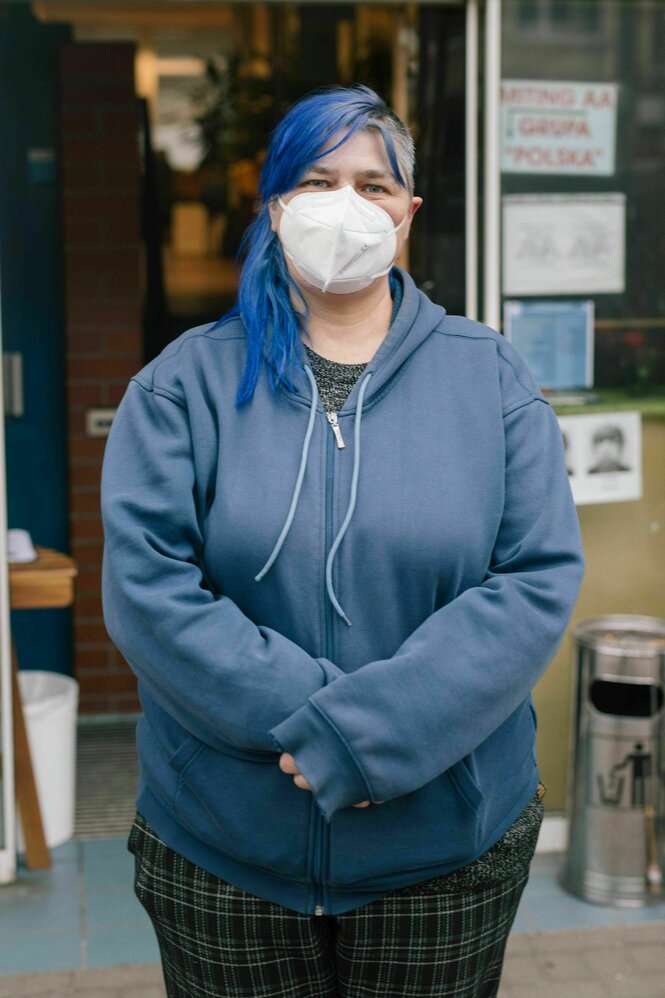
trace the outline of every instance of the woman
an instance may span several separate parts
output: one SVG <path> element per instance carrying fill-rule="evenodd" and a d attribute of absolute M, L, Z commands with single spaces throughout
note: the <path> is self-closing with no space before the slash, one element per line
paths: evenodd
<path fill-rule="evenodd" d="M 223 321 L 188 329 L 131 379 L 112 425 L 103 467 L 104 609 L 108 631 L 138 677 L 143 713 L 136 733 L 141 765 L 136 817 L 128 844 L 136 859 L 135 890 L 156 928 L 169 996 L 458 996 L 484 998 L 497 994 L 505 943 L 528 872 L 542 815 L 531 690 L 561 641 L 577 595 L 584 564 L 557 419 L 518 355 L 496 331 L 435 306 L 395 264 L 422 199 L 413 195 L 413 143 L 405 126 L 370 89 L 359 86 L 314 92 L 293 106 L 273 135 L 262 172 L 260 209 L 249 233 L 237 307 Z"/>

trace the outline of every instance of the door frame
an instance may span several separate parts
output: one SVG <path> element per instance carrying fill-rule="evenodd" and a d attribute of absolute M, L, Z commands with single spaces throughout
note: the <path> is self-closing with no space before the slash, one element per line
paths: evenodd
<path fill-rule="evenodd" d="M 2 763 L 0 785 L 2 789 L 2 825 L 0 829 L 0 884 L 9 883 L 16 879 L 16 813 L 14 767 L 11 658 L 9 576 L 8 563 L 6 485 L 4 377 L 0 376 L 0 597 L 0 722 Z M 2 261 L 0 256 L 0 357 L 2 357 L 3 330 L 2 325 L 1 273 Z"/>
<path fill-rule="evenodd" d="M 466 67 L 465 176 L 466 316 L 475 320 L 480 316 L 487 325 L 499 330 L 501 319 L 501 227 L 500 93 L 501 89 L 501 0 L 466 0 Z M 479 107 L 479 83 L 481 75 L 480 28 L 481 13 L 484 14 L 484 50 L 482 54 L 483 108 Z M 484 160 L 479 164 L 479 121 L 482 109 Z M 483 207 L 481 219 L 479 201 L 479 177 L 482 173 Z M 479 249 L 479 232 L 481 220 L 483 238 L 482 256 Z M 482 315 L 480 310 L 479 287 L 482 283 Z"/>

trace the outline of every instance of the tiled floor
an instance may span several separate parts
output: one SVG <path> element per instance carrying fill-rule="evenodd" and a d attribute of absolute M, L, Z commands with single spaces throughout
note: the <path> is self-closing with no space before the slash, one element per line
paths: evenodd
<path fill-rule="evenodd" d="M 133 893 L 133 857 L 127 850 L 125 837 L 70 842 L 51 850 L 53 863 L 51 870 L 35 871 L 19 868 L 16 883 L 0 887 L 0 973 L 5 974 L 111 966 L 130 963 L 151 963 L 160 959 L 151 924 Z"/>
<path fill-rule="evenodd" d="M 49 971 L 85 971 L 90 968 L 119 968 L 134 965 L 135 977 L 142 965 L 156 983 L 146 991 L 146 982 L 128 990 L 116 988 L 109 992 L 100 984 L 88 993 L 71 983 L 69 993 L 93 998 L 98 995 L 160 994 L 159 975 L 147 966 L 160 960 L 151 925 L 133 893 L 133 858 L 126 848 L 126 836 L 114 838 L 70 842 L 52 850 L 53 866 L 49 871 L 29 871 L 21 865 L 16 883 L 0 888 L 0 995 L 12 993 L 2 990 L 2 975 L 31 974 Z M 619 930 L 642 924 L 646 933 L 662 927 L 665 942 L 665 903 L 631 909 L 594 905 L 568 895 L 555 880 L 562 858 L 557 854 L 538 854 L 533 862 L 532 871 L 514 926 L 510 949 L 514 956 L 512 984 L 509 976 L 501 995 L 543 995 L 542 988 L 514 979 L 523 956 L 544 931 L 551 939 L 560 935 L 550 930 L 569 930 L 560 934 L 561 940 L 570 937 L 570 930 L 613 928 Z M 614 993 L 589 989 L 587 981 L 579 991 L 570 980 L 564 998 L 579 998 Z M 38 990 L 14 990 L 14 994 L 39 994 Z M 89 979 L 103 980 L 105 974 L 97 970 Z M 637 992 L 626 991 L 627 998 L 636 998 Z M 665 973 L 660 994 L 665 998 Z M 48 995 L 68 993 L 49 989 Z M 78 974 L 65 979 L 79 980 Z M 588 936 L 597 939 L 598 931 Z"/>

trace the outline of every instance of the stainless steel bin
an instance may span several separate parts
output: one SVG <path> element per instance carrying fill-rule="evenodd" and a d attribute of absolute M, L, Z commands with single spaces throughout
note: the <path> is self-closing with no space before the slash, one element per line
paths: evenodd
<path fill-rule="evenodd" d="M 665 620 L 639 615 L 611 615 L 583 620 L 574 627 L 576 682 L 571 733 L 568 799 L 569 841 L 561 882 L 572 893 L 590 901 L 627 906 L 640 906 L 663 898 L 665 731 L 664 709 L 665 686 Z"/>

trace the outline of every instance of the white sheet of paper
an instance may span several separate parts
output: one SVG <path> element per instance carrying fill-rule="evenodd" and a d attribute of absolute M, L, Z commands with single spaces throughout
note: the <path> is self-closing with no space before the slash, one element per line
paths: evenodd
<path fill-rule="evenodd" d="M 608 293 L 623 293 L 625 285 L 625 195 L 621 193 L 546 195 L 504 195 L 503 200 L 503 294 L 511 296 Z"/>
<path fill-rule="evenodd" d="M 642 498 L 642 468 L 641 415 L 638 411 L 614 412 L 559 416 L 558 420 L 563 435 L 569 478 L 574 500 L 577 505 L 635 500 Z"/>

